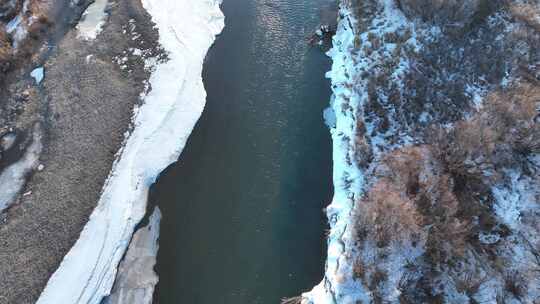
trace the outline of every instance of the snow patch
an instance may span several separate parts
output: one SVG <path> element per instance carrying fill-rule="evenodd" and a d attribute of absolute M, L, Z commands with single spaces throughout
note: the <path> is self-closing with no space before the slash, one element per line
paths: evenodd
<path fill-rule="evenodd" d="M 502 222 L 513 230 L 519 230 L 521 222 L 522 215 L 527 212 L 533 211 L 538 208 L 537 205 L 538 204 L 537 197 L 540 193 L 540 189 L 537 189 L 535 182 L 528 177 L 515 170 L 507 170 L 506 175 L 510 182 L 506 184 L 493 187 L 492 192 L 495 200 L 494 209 L 495 207 L 495 212 Z"/>
<path fill-rule="evenodd" d="M 44 77 L 44 69 L 43 67 L 39 67 L 35 69 L 29 74 L 35 79 L 36 83 L 36 84 L 40 84 Z"/>
<path fill-rule="evenodd" d="M 94 40 L 101 31 L 105 23 L 106 15 L 106 8 L 109 0 L 95 0 L 84 12 L 81 20 L 76 27 L 78 31 L 78 37 L 87 40 Z"/>
<path fill-rule="evenodd" d="M 7 23 L 6 28 L 5 27 L 6 32 L 10 34 L 14 32 L 21 23 L 22 21 L 22 17 L 19 13 L 19 15 L 15 16 L 12 20 Z"/>
<path fill-rule="evenodd" d="M 9 207 L 14 203 L 18 195 L 22 190 L 26 182 L 26 178 L 38 165 L 39 156 L 40 156 L 42 148 L 42 132 L 40 124 L 38 122 L 34 127 L 32 137 L 32 142 L 26 150 L 20 160 L 6 168 L 0 175 L 0 212 Z"/>

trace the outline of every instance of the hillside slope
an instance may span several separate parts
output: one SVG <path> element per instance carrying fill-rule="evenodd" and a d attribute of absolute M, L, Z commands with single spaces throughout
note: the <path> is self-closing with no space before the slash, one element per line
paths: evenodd
<path fill-rule="evenodd" d="M 338 120 L 332 131 L 334 143 L 334 180 L 336 194 L 327 211 L 331 226 L 326 276 L 322 283 L 304 296 L 304 301 L 311 303 L 537 303 L 540 299 L 540 121 L 540 6 L 536 1 L 357 0 L 341 2 L 340 22 L 331 54 L 334 63 L 330 76 L 335 97 L 331 104 Z"/>

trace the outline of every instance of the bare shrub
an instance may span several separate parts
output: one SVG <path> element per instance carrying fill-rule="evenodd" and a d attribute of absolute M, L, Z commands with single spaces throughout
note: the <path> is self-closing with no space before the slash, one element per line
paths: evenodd
<path fill-rule="evenodd" d="M 359 167 L 363 168 L 367 168 L 373 159 L 373 155 L 369 141 L 366 132 L 365 124 L 362 120 L 358 120 L 358 122 L 356 126 L 355 139 L 354 159 L 356 163 Z"/>
<path fill-rule="evenodd" d="M 469 248 L 468 239 L 467 237 L 471 231 L 468 223 L 456 218 L 447 218 L 435 223 L 430 229 L 425 247 L 425 259 L 433 269 L 442 269 L 448 266 L 449 263 L 463 258 L 467 249 Z"/>
<path fill-rule="evenodd" d="M 452 176 L 445 171 L 445 167 L 435 156 L 433 147 L 421 146 L 419 147 L 406 147 L 392 152 L 382 159 L 374 174 L 378 179 L 369 189 L 366 194 L 357 204 L 354 216 L 356 221 L 355 228 L 360 241 L 371 238 L 380 249 L 396 242 L 419 244 L 424 244 L 426 261 L 435 268 L 447 263 L 451 260 L 462 258 L 471 246 L 471 241 L 477 230 L 471 228 L 472 219 L 484 218 L 483 214 L 489 212 L 484 208 L 478 202 L 453 191 L 473 191 L 457 187 Z"/>
<path fill-rule="evenodd" d="M 512 146 L 514 151 L 521 154 L 540 153 L 540 87 L 536 84 L 522 82 L 519 86 L 507 92 L 491 94 L 487 101 L 487 117 L 483 118 L 490 120 L 503 142 L 501 144 L 507 143 L 508 145 Z"/>
<path fill-rule="evenodd" d="M 365 280 L 367 270 L 366 271 L 366 267 L 361 259 L 356 259 L 353 265 L 353 278 L 357 280 Z M 363 282 L 366 283 L 365 281 Z"/>
<path fill-rule="evenodd" d="M 517 299 L 521 299 L 524 295 L 524 294 L 527 290 L 527 287 L 525 279 L 520 273 L 513 271 L 515 272 L 511 272 L 504 276 L 505 291 L 510 294 Z"/>
<path fill-rule="evenodd" d="M 28 31 L 29 35 L 34 39 L 38 39 L 42 33 L 46 28 L 52 24 L 52 22 L 49 15 L 50 15 L 51 4 L 50 0 L 33 0 L 35 1 L 30 1 L 30 3 L 28 11 L 28 15 L 32 16 L 33 21 L 29 22 Z"/>
<path fill-rule="evenodd" d="M 540 125 L 538 121 L 538 108 L 540 104 L 540 87 L 531 84 L 523 83 L 517 87 L 505 92 L 497 91 L 487 97 L 484 102 L 484 109 L 470 120 L 458 122 L 450 132 L 440 130 L 431 140 L 435 146 L 440 158 L 444 162 L 453 177 L 462 177 L 468 180 L 483 179 L 488 171 L 493 178 L 497 178 L 498 168 L 505 167 L 511 167 L 519 164 L 523 157 L 531 153 L 540 153 Z"/>
<path fill-rule="evenodd" d="M 470 269 L 464 269 L 460 271 L 454 272 L 450 275 L 458 292 L 466 294 L 471 299 L 479 290 L 482 285 L 490 279 L 487 274 L 480 266 L 475 266 Z"/>
<path fill-rule="evenodd" d="M 9 37 L 5 30 L 5 29 L 1 24 L 0 27 L 0 72 L 6 72 L 9 67 L 10 61 L 12 56 L 12 52 L 11 45 L 9 39 Z"/>
<path fill-rule="evenodd" d="M 462 26 L 471 22 L 472 22 L 474 17 L 481 13 L 484 8 L 487 4 L 488 0 L 396 0 L 399 7 L 410 18 L 420 18 L 424 21 L 434 22 L 441 25 L 447 25 Z"/>
<path fill-rule="evenodd" d="M 381 294 L 379 291 L 384 283 L 388 280 L 388 276 L 387 272 L 379 268 L 376 268 L 374 272 L 371 275 L 369 286 L 370 290 L 373 291 L 374 295 L 374 303 L 381 303 L 383 302 L 383 298 Z"/>
<path fill-rule="evenodd" d="M 540 32 L 540 7 L 538 4 L 524 3 L 520 3 L 509 1 L 508 5 L 510 13 L 518 20 L 522 22 L 528 26 Z"/>
<path fill-rule="evenodd" d="M 413 234 L 417 233 L 420 229 L 418 225 L 419 220 L 419 216 L 412 201 L 403 195 L 402 191 L 393 184 L 388 179 L 381 179 L 372 187 L 367 195 L 358 205 L 356 220 L 357 230 L 362 239 L 369 236 L 376 241 L 378 247 L 384 247 L 395 241 L 401 242 L 411 239 Z"/>

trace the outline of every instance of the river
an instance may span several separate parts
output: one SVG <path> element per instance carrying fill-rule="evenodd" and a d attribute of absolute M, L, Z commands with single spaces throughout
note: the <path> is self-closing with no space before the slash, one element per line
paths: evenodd
<path fill-rule="evenodd" d="M 322 209 L 330 202 L 332 195 L 332 161 L 330 135 L 321 114 L 330 101 L 330 83 L 323 76 L 330 68 L 330 61 L 320 49 L 308 46 L 307 40 L 321 21 L 321 15 L 335 0 L 224 0 L 222 8 L 226 17 L 226 27 L 207 56 L 203 78 L 208 95 L 206 107 L 179 160 L 162 174 L 150 193 L 150 203 L 158 203 L 163 213 L 157 271 L 160 277 L 154 302 L 163 304 L 186 303 L 195 304 L 218 303 L 245 304 L 260 303 L 277 304 L 282 297 L 296 296 L 317 284 L 323 277 L 326 246 L 324 235 L 327 225 Z"/>

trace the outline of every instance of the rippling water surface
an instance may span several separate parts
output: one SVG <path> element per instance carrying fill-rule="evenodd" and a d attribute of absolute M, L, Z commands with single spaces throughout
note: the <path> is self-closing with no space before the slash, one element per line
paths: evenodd
<path fill-rule="evenodd" d="M 172 303 L 207 304 L 279 303 L 281 297 L 298 295 L 318 283 L 323 275 L 325 252 L 324 230 L 326 226 L 322 208 L 329 203 L 332 194 L 331 173 L 331 145 L 329 133 L 323 123 L 322 113 L 330 98 L 329 82 L 323 76 L 330 67 L 330 61 L 320 50 L 307 46 L 307 39 L 319 25 L 321 11 L 333 2 L 328 0 L 224 0 L 222 8 L 226 16 L 226 27 L 207 57 L 203 76 L 208 95 L 206 108 L 179 161 L 164 173 L 152 191 L 150 200 L 159 204 L 164 214 L 157 268 L 160 278 L 155 301 L 164 304 Z"/>

